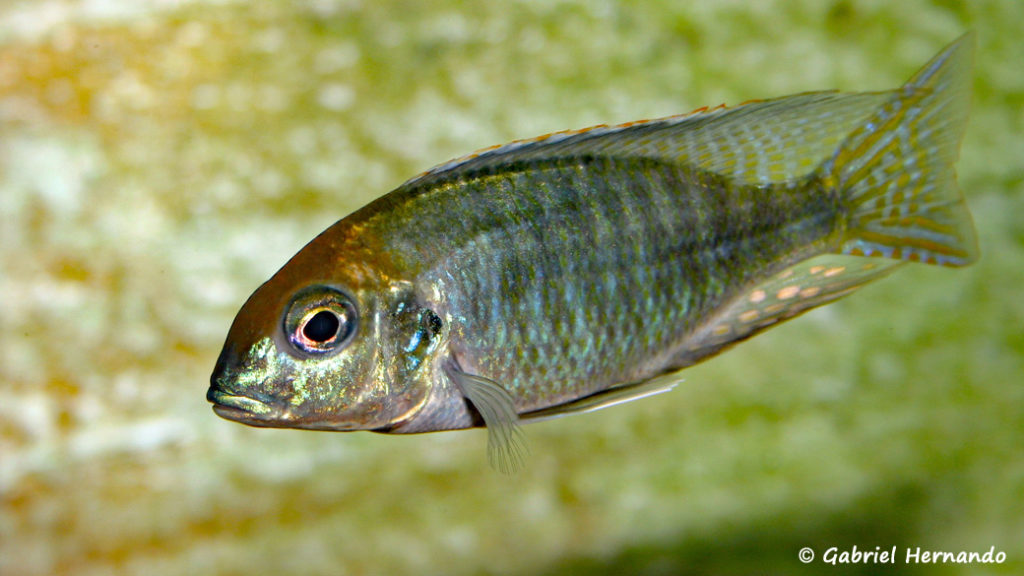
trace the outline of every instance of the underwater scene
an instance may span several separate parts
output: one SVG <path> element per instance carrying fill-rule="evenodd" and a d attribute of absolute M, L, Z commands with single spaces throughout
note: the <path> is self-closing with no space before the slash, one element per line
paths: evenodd
<path fill-rule="evenodd" d="M 705 2 L 284 0 L 0 0 L 0 574 L 609 575 L 877 573 L 910 574 L 1015 574 L 1024 571 L 1024 44 L 1024 2 L 827 1 Z M 795 318 L 680 373 L 673 390 L 594 412 L 523 423 L 521 463 L 509 474 L 489 463 L 487 429 L 389 434 L 247 427 L 214 414 L 206 393 L 233 320 L 251 294 L 326 227 L 431 168 L 487 147 L 558 131 L 622 123 L 812 91 L 872 92 L 896 89 L 952 41 L 973 30 L 972 105 L 955 172 L 978 235 L 979 259 L 965 268 L 910 264 L 840 300 Z M 459 229 L 459 211 L 433 210 L 427 227 Z"/>

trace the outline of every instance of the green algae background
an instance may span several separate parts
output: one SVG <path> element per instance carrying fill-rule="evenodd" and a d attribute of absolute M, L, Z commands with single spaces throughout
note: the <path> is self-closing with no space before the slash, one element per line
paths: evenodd
<path fill-rule="evenodd" d="M 831 573 L 821 558 L 827 549 L 898 550 L 895 565 L 859 565 L 843 572 L 919 574 L 1020 573 L 1024 568 L 1024 41 L 1024 3 L 939 1 L 615 2 L 301 1 L 43 1 L 0 1 L 0 574 L 444 574 L 664 574 Z M 481 147 L 555 130 L 685 112 L 696 107 L 826 88 L 861 90 L 895 88 L 945 44 L 970 28 L 978 32 L 973 115 L 958 168 L 981 237 L 982 261 L 962 271 L 913 266 L 841 302 L 796 319 L 690 371 L 673 393 L 591 414 L 526 427 L 531 454 L 525 471 L 508 478 L 487 468 L 482 431 L 403 437 L 252 429 L 216 418 L 204 398 L 209 375 L 233 315 L 250 292 L 325 226 L 426 168 Z M 1004 551 L 1002 565 L 907 565 L 905 549 Z M 797 560 L 803 546 L 818 554 L 809 566 Z"/>

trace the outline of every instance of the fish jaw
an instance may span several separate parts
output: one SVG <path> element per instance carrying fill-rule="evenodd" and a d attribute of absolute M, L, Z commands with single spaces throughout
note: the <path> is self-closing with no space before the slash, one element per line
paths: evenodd
<path fill-rule="evenodd" d="M 296 428 L 319 430 L 357 430 L 369 427 L 360 421 L 358 412 L 341 418 L 336 412 L 337 404 L 319 402 L 313 389 L 318 379 L 303 373 L 292 358 L 279 352 L 273 338 L 265 338 L 256 343 L 241 359 L 229 348 L 225 349 L 214 370 L 206 397 L 213 405 L 214 412 L 222 418 L 255 427 Z"/>
<path fill-rule="evenodd" d="M 294 420 L 295 415 L 274 401 L 267 394 L 259 392 L 261 382 L 250 373 L 238 369 L 239 364 L 233 350 L 225 348 L 218 361 L 210 380 L 210 385 L 205 398 L 213 404 L 213 410 L 220 417 L 252 426 L 267 427 L 289 427 L 288 421 Z M 269 340 L 256 348 L 264 348 L 257 356 L 264 360 L 268 357 L 271 346 Z M 268 371 L 261 370 L 265 378 Z"/>
<path fill-rule="evenodd" d="M 272 425 L 266 418 L 274 412 L 269 405 L 261 401 L 245 396 L 226 393 L 211 386 L 207 394 L 207 400 L 212 403 L 214 412 L 219 416 L 226 419 L 254 426 L 267 426 Z"/>
<path fill-rule="evenodd" d="M 211 388 L 207 395 L 207 399 L 213 404 L 213 412 L 224 419 L 255 427 L 268 428 L 289 428 L 332 431 L 346 431 L 359 430 L 359 426 L 346 422 L 313 421 L 305 419 L 286 407 L 276 407 L 272 405 L 246 396 L 230 394 Z"/>

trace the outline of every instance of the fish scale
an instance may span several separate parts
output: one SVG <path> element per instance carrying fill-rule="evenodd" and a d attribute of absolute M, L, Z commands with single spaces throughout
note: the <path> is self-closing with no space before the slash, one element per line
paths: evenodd
<path fill-rule="evenodd" d="M 367 228 L 408 258 L 405 267 L 429 261 L 416 247 L 444 242 L 441 252 L 453 256 L 433 262 L 413 282 L 427 286 L 451 270 L 464 271 L 463 284 L 449 287 L 444 303 L 427 301 L 429 307 L 458 323 L 457 332 L 467 335 L 456 342 L 464 367 L 504 384 L 515 397 L 517 411 L 529 411 L 597 391 L 618 382 L 642 379 L 671 369 L 672 347 L 679 347 L 693 319 L 728 295 L 725 286 L 744 286 L 746 277 L 760 273 L 753 261 L 769 267 L 791 260 L 793 248 L 810 246 L 831 232 L 834 214 L 805 197 L 822 195 L 803 186 L 739 186 L 686 165 L 670 166 L 637 159 L 573 158 L 488 169 L 486 173 L 431 184 L 430 191 L 410 190 L 407 211 L 426 222 L 443 223 L 442 211 L 457 209 L 462 222 L 456 233 L 444 235 L 430 225 L 415 227 L 395 225 L 402 217 L 379 221 L 383 229 Z M 779 228 L 806 220 L 800 210 L 809 208 L 824 213 L 820 226 L 783 234 Z M 750 239 L 754 224 L 767 230 L 759 243 Z M 593 311 L 586 323 L 577 323 L 573 316 L 581 311 Z M 649 351 L 669 348 L 653 361 Z M 690 287 L 684 296 L 677 288 Z"/>
<path fill-rule="evenodd" d="M 654 120 L 557 133 L 488 149 L 432 168 L 338 222 L 315 238 L 251 296 L 233 322 L 206 394 L 219 415 L 255 426 L 412 433 L 487 426 L 489 459 L 499 470 L 513 470 L 523 458 L 518 423 L 584 412 L 670 390 L 679 379 L 678 370 L 712 356 L 776 324 L 841 297 L 911 261 L 962 267 L 978 258 L 977 236 L 955 179 L 954 164 L 967 118 L 972 37 L 968 35 L 950 45 L 896 91 L 850 94 L 835 92 L 807 93 Z"/>

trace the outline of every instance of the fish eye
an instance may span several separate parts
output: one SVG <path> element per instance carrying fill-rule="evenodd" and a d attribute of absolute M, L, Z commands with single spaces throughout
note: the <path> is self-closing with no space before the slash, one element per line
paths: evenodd
<path fill-rule="evenodd" d="M 322 355 L 336 352 L 344 348 L 351 340 L 356 328 L 357 318 L 355 306 L 351 299 L 341 291 L 325 286 L 314 286 L 301 291 L 292 300 L 285 315 L 283 329 L 293 349 L 301 355 Z"/>
<path fill-rule="evenodd" d="M 336 336 L 341 323 L 336 313 L 329 310 L 324 309 L 312 311 L 312 317 L 305 321 L 301 329 L 304 337 L 312 342 L 324 343 L 329 341 Z"/>

